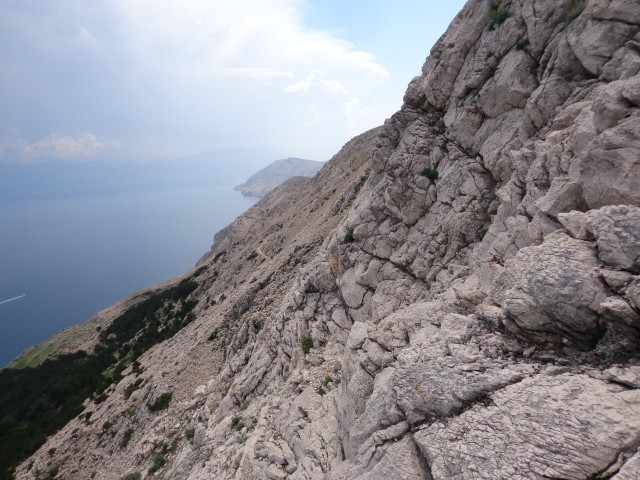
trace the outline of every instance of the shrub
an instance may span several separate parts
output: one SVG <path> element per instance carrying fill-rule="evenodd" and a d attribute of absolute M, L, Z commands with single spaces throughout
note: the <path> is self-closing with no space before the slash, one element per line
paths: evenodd
<path fill-rule="evenodd" d="M 434 182 L 438 179 L 439 175 L 437 170 L 426 168 L 421 173 L 422 176 L 427 178 L 428 179 L 432 182 Z"/>
<path fill-rule="evenodd" d="M 353 228 L 349 228 L 346 233 L 343 240 L 343 243 L 351 243 L 355 241 L 354 232 Z"/>
<path fill-rule="evenodd" d="M 121 480 L 140 480 L 142 479 L 142 475 L 138 472 L 133 472 L 135 473 L 131 473 L 124 475 L 122 478 L 121 476 Z"/>
<path fill-rule="evenodd" d="M 192 427 L 185 430 L 185 436 L 187 439 L 188 440 L 192 440 L 194 437 L 195 431 L 196 430 Z"/>
<path fill-rule="evenodd" d="M 564 22 L 565 27 L 571 23 L 583 12 L 586 7 L 588 0 L 579 0 L 574 7 L 569 10 L 566 15 Z"/>
<path fill-rule="evenodd" d="M 247 260 L 251 260 L 256 258 L 258 255 L 256 251 L 252 251 L 247 258 Z"/>
<path fill-rule="evenodd" d="M 136 381 L 128 385 L 124 390 L 123 394 L 124 398 L 128 400 L 135 391 L 140 388 L 143 382 L 144 381 L 140 378 L 139 377 Z"/>
<path fill-rule="evenodd" d="M 301 342 L 301 347 L 304 354 L 307 354 L 314 345 L 312 336 L 309 334 L 303 336 Z"/>
<path fill-rule="evenodd" d="M 149 474 L 152 474 L 159 470 L 165 466 L 167 462 L 166 457 L 163 455 L 157 455 L 154 459 L 152 466 L 148 469 Z"/>
<path fill-rule="evenodd" d="M 330 383 L 334 381 L 332 377 L 330 375 L 326 375 L 322 382 L 324 386 L 326 386 Z"/>
<path fill-rule="evenodd" d="M 247 427 L 248 430 L 250 431 L 254 429 L 258 422 L 258 421 L 257 417 L 253 416 L 248 426 Z"/>
<path fill-rule="evenodd" d="M 495 27 L 496 24 L 502 24 L 508 17 L 508 9 L 496 5 L 489 10 L 488 14 L 491 21 L 490 27 Z"/>
<path fill-rule="evenodd" d="M 122 448 L 126 448 L 129 444 L 134 432 L 134 428 L 128 428 L 125 432 L 122 439 L 121 446 Z"/>
<path fill-rule="evenodd" d="M 47 479 L 53 479 L 58 475 L 59 471 L 59 467 L 57 465 L 49 470 L 47 475 Z"/>
<path fill-rule="evenodd" d="M 235 430 L 240 430 L 244 425 L 243 418 L 240 416 L 234 416 L 231 421 L 231 428 Z"/>
<path fill-rule="evenodd" d="M 516 49 L 522 51 L 520 50 L 524 50 L 529 46 L 529 42 L 528 39 L 520 39 L 516 44 Z"/>
<path fill-rule="evenodd" d="M 168 408 L 169 405 L 172 399 L 172 392 L 165 392 L 160 395 L 152 404 L 147 404 L 149 410 L 154 411 L 154 412 Z"/>

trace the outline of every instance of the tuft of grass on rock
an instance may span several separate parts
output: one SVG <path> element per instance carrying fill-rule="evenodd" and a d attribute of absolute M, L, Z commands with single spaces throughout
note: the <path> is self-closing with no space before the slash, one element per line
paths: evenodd
<path fill-rule="evenodd" d="M 153 474 L 164 467 L 166 465 L 167 461 L 165 456 L 161 454 L 155 457 L 152 466 L 148 469 L 149 474 Z"/>
<path fill-rule="evenodd" d="M 163 393 L 152 403 L 147 404 L 147 407 L 153 412 L 162 410 L 167 409 L 172 399 L 172 391 Z"/>
<path fill-rule="evenodd" d="M 422 176 L 428 179 L 433 183 L 434 182 L 439 178 L 439 174 L 437 170 L 426 168 L 421 173 Z"/>
<path fill-rule="evenodd" d="M 308 335 L 304 335 L 301 340 L 301 347 L 304 354 L 308 354 L 311 349 L 314 345 L 312 336 L 309 333 Z"/>
<path fill-rule="evenodd" d="M 563 22 L 565 27 L 572 23 L 578 16 L 580 16 L 587 6 L 588 0 L 579 0 L 567 13 Z"/>

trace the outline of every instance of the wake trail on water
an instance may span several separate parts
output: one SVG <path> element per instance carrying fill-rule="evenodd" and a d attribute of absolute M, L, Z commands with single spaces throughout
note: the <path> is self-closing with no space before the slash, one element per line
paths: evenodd
<path fill-rule="evenodd" d="M 25 297 L 26 295 L 27 294 L 23 294 L 16 297 L 11 298 L 1 301 L 0 300 L 0 305 L 14 301 L 18 300 Z"/>

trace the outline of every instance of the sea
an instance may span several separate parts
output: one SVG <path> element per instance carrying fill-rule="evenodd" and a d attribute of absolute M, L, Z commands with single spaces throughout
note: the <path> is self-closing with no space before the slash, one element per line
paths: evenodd
<path fill-rule="evenodd" d="M 10 201 L 0 202 L 0 369 L 28 347 L 41 342 L 60 330 L 87 320 L 96 313 L 139 289 L 170 279 L 193 267 L 212 244 L 213 235 L 254 204 L 256 200 L 234 191 L 232 185 L 220 186 L 195 186 L 140 192 L 119 192 L 99 194 L 82 194 L 60 198 L 14 198 Z"/>

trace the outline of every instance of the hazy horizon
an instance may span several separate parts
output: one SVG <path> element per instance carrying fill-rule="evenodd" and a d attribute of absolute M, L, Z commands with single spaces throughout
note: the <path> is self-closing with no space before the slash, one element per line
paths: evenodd
<path fill-rule="evenodd" d="M 157 3 L 150 1 L 100 0 L 88 3 L 80 0 L 29 1 L 10 0 L 0 5 L 0 66 L 4 74 L 0 77 L 0 163 L 37 163 L 47 161 L 105 161 L 134 162 L 183 158 L 208 149 L 276 149 L 286 155 L 323 161 L 329 159 L 351 137 L 380 124 L 401 106 L 403 93 L 412 77 L 418 74 L 427 54 L 464 2 L 400 1 L 390 7 L 388 2 L 356 0 L 347 3 L 334 0 L 186 0 Z"/>

